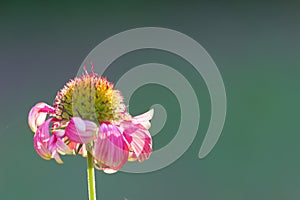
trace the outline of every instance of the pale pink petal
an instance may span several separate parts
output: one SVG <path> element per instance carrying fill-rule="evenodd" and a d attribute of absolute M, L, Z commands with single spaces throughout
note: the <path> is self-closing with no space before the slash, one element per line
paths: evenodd
<path fill-rule="evenodd" d="M 95 159 L 99 165 L 104 165 L 113 170 L 119 170 L 126 162 L 128 158 L 128 146 L 119 128 L 118 127 L 108 123 L 102 123 L 100 126 L 97 139 L 95 142 L 94 146 L 93 153 Z"/>
<path fill-rule="evenodd" d="M 57 151 L 53 151 L 52 154 L 52 158 L 54 158 L 57 163 L 62 164 L 63 164 L 63 162 L 60 157 L 60 156 Z"/>
<path fill-rule="evenodd" d="M 51 118 L 47 120 L 46 120 L 42 125 L 38 127 L 37 131 L 34 136 L 34 145 L 35 149 L 39 155 L 43 158 L 47 160 L 49 160 L 53 157 L 59 164 L 63 163 L 57 151 L 58 150 L 65 151 L 63 152 L 68 152 L 68 146 L 64 146 L 67 145 L 63 143 L 63 141 L 54 134 L 50 136 L 50 124 L 54 119 L 55 118 Z"/>
<path fill-rule="evenodd" d="M 119 170 L 115 170 L 108 167 L 104 165 L 97 163 L 93 166 L 98 170 L 101 170 L 106 173 L 108 174 L 112 174 L 117 172 Z"/>
<path fill-rule="evenodd" d="M 49 119 L 41 125 L 37 130 L 34 136 L 34 147 L 37 153 L 43 158 L 47 160 L 51 159 L 51 152 L 48 147 L 48 143 L 50 139 L 49 126 L 51 122 L 52 119 Z"/>
<path fill-rule="evenodd" d="M 142 114 L 138 115 L 132 118 L 138 121 L 147 121 L 151 120 L 154 114 L 154 109 L 150 109 L 150 110 Z"/>
<path fill-rule="evenodd" d="M 106 168 L 102 170 L 104 171 L 103 172 L 107 173 L 108 174 L 112 174 L 117 172 L 118 171 L 110 168 Z"/>
<path fill-rule="evenodd" d="M 154 113 L 154 111 L 155 110 L 151 109 L 149 111 L 140 115 L 132 117 L 132 120 L 131 118 L 132 123 L 137 124 L 141 124 L 145 129 L 149 129 L 151 127 L 151 123 L 149 122 L 152 118 Z"/>
<path fill-rule="evenodd" d="M 65 132 L 64 130 L 56 130 L 54 133 L 56 136 L 62 138 L 64 136 Z"/>
<path fill-rule="evenodd" d="M 73 152 L 69 147 L 61 138 L 57 138 L 56 144 L 57 150 L 58 151 L 62 154 L 72 154 Z"/>
<path fill-rule="evenodd" d="M 93 122 L 87 120 L 83 120 L 79 117 L 73 117 L 70 121 L 65 130 L 65 135 L 72 141 L 77 143 L 86 144 L 90 142 L 94 139 L 95 139 L 97 132 L 97 125 Z"/>
<path fill-rule="evenodd" d="M 63 154 L 71 154 L 73 153 L 69 147 L 63 142 L 61 138 L 57 137 L 56 132 L 53 135 L 52 134 L 48 143 L 48 148 L 51 153 L 51 158 L 53 158 L 55 159 L 57 163 L 62 164 L 63 162 L 60 157 L 59 153 Z"/>
<path fill-rule="evenodd" d="M 141 162 L 149 158 L 151 153 L 152 153 L 152 139 L 150 134 L 142 125 L 138 124 L 134 124 L 130 122 L 124 122 L 120 125 L 124 128 L 123 134 L 129 144 L 131 152 L 130 151 L 129 157 L 129 161 L 139 160 L 139 162 Z"/>
<path fill-rule="evenodd" d="M 45 122 L 45 121 L 47 114 L 54 114 L 55 112 L 54 108 L 53 108 L 45 103 L 41 102 L 42 103 L 38 103 L 33 107 L 32 107 L 28 115 L 28 122 L 29 126 L 33 132 L 36 132 L 38 127 Z"/>

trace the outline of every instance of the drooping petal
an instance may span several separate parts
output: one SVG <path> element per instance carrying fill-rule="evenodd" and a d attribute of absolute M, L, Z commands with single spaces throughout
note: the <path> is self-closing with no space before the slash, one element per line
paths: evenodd
<path fill-rule="evenodd" d="M 72 154 L 73 152 L 69 147 L 61 138 L 57 138 L 56 144 L 57 150 L 59 153 L 64 154 Z"/>
<path fill-rule="evenodd" d="M 64 155 L 65 154 L 73 154 L 73 150 L 64 142 L 65 131 L 60 129 L 61 130 L 57 130 L 51 134 L 54 134 L 50 137 L 54 136 L 55 138 L 56 139 L 52 142 L 54 142 L 55 150 L 57 150 L 59 153 Z"/>
<path fill-rule="evenodd" d="M 63 154 L 71 154 L 73 153 L 71 149 L 64 142 L 61 137 L 63 136 L 62 130 L 58 130 L 55 132 L 50 136 L 50 123 L 56 120 L 54 119 L 56 118 L 51 118 L 47 120 L 40 126 L 39 126 L 37 131 L 34 136 L 34 145 L 35 149 L 39 155 L 43 158 L 47 160 L 49 160 L 53 157 L 58 163 L 62 164 L 63 162 L 60 157 L 58 153 L 59 152 Z"/>
<path fill-rule="evenodd" d="M 48 147 L 48 143 L 50 139 L 49 126 L 51 122 L 52 118 L 50 118 L 41 125 L 37 130 L 34 136 L 34 147 L 37 153 L 43 158 L 47 160 L 51 159 L 51 152 Z"/>
<path fill-rule="evenodd" d="M 57 163 L 62 164 L 63 164 L 63 162 L 60 157 L 60 156 L 56 150 L 52 152 L 52 158 L 54 158 Z"/>
<path fill-rule="evenodd" d="M 120 125 L 124 128 L 123 134 L 129 144 L 131 152 L 130 151 L 129 157 L 129 161 L 135 161 L 136 159 L 140 162 L 141 162 L 149 158 L 151 153 L 152 153 L 152 139 L 150 134 L 146 128 L 140 124 L 136 124 L 126 121 L 128 122 L 124 122 Z"/>
<path fill-rule="evenodd" d="M 45 103 L 41 102 L 39 103 L 38 103 L 33 107 L 31 109 L 28 115 L 28 122 L 29 126 L 33 132 L 36 132 L 38 127 L 45 122 L 45 121 L 47 114 L 54 114 L 55 112 L 54 108 L 53 108 Z"/>
<path fill-rule="evenodd" d="M 112 174 L 118 172 L 118 170 L 115 170 L 111 168 L 100 163 L 96 163 L 94 166 L 97 170 L 101 170 L 107 174 Z"/>
<path fill-rule="evenodd" d="M 131 118 L 132 123 L 137 124 L 141 124 L 145 129 L 149 129 L 151 127 L 151 123 L 149 122 L 152 118 L 154 113 L 154 111 L 155 110 L 151 109 L 149 111 L 140 115 L 132 117 L 132 120 Z"/>
<path fill-rule="evenodd" d="M 58 149 L 57 144 L 58 137 L 54 134 L 50 136 L 50 139 L 48 143 L 48 148 L 51 153 L 51 158 L 54 158 L 55 159 L 57 163 L 62 164 L 63 164 L 63 162 L 60 157 L 58 153 Z"/>
<path fill-rule="evenodd" d="M 65 135 L 72 141 L 77 143 L 86 144 L 90 142 L 96 137 L 97 131 L 97 125 L 93 122 L 87 120 L 83 120 L 79 117 L 73 117 L 70 121 L 65 130 Z"/>
<path fill-rule="evenodd" d="M 58 137 L 61 138 L 65 135 L 65 131 L 60 129 L 61 130 L 57 130 L 52 134 L 54 134 Z"/>
<path fill-rule="evenodd" d="M 51 158 L 54 158 L 58 164 L 63 164 L 63 162 L 60 157 L 59 153 L 63 155 L 68 154 L 73 154 L 73 152 L 67 144 L 66 145 L 61 136 L 59 135 L 63 135 L 60 130 L 55 132 L 50 136 L 50 138 L 48 142 L 48 149 L 51 153 Z"/>
<path fill-rule="evenodd" d="M 128 146 L 119 128 L 116 126 L 109 123 L 102 123 L 99 129 L 98 136 L 94 144 L 93 155 L 98 164 L 103 166 L 103 165 L 110 169 L 117 171 L 125 164 L 128 158 L 129 151 Z"/>
<path fill-rule="evenodd" d="M 104 171 L 103 172 L 107 173 L 108 174 L 112 174 L 117 172 L 118 171 L 110 168 L 106 168 L 102 170 Z"/>

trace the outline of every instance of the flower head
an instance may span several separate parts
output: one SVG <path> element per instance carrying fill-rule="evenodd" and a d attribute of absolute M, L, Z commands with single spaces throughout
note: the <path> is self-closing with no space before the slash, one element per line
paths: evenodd
<path fill-rule="evenodd" d="M 72 79 L 58 92 L 54 103 L 55 113 L 57 117 L 63 120 L 69 120 L 73 117 L 78 117 L 98 123 L 98 124 L 104 121 L 121 120 L 124 112 L 125 112 L 125 106 L 123 102 L 123 98 L 118 90 L 113 89 L 114 85 L 103 78 L 92 72 L 93 73 L 88 74 L 88 73 L 79 78 Z"/>
<path fill-rule="evenodd" d="M 70 154 L 80 154 L 84 156 L 88 150 L 93 156 L 94 160 L 94 164 L 97 168 L 107 173 L 115 172 L 122 168 L 127 161 L 133 161 L 137 160 L 141 162 L 149 158 L 152 151 L 152 140 L 148 130 L 150 127 L 150 121 L 153 115 L 153 109 L 139 116 L 131 117 L 126 111 L 126 107 L 123 101 L 123 97 L 119 91 L 114 89 L 114 85 L 92 71 L 83 75 L 79 78 L 75 78 L 69 81 L 56 95 L 53 107 L 43 103 L 37 103 L 30 111 L 28 117 L 28 123 L 31 129 L 34 133 L 34 145 L 35 149 L 40 156 L 47 160 L 53 158 L 59 163 L 63 163 L 59 155 Z M 47 114 L 51 117 L 47 119 Z"/>

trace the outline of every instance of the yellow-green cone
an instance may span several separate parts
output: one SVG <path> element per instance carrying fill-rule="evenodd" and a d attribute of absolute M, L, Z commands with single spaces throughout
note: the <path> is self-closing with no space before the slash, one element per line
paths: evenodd
<path fill-rule="evenodd" d="M 100 123 L 104 121 L 117 121 L 122 118 L 126 110 L 126 108 L 123 102 L 123 98 L 118 90 L 113 90 L 113 84 L 109 82 L 104 78 L 100 77 L 93 72 L 90 73 L 82 76 L 82 77 L 73 79 L 68 82 L 57 94 L 54 104 L 55 109 L 57 117 L 63 119 L 67 121 L 72 117 L 77 116 L 87 120 L 93 121 L 96 123 Z"/>

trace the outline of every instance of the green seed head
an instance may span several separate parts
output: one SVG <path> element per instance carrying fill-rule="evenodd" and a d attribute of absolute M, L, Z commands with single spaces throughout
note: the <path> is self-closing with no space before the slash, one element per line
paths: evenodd
<path fill-rule="evenodd" d="M 104 121 L 117 121 L 121 119 L 125 114 L 126 108 L 123 102 L 123 98 L 119 91 L 113 89 L 113 84 L 109 82 L 104 78 L 100 77 L 92 71 L 90 74 L 86 74 L 81 77 L 70 80 L 57 94 L 55 99 L 54 106 L 56 110 L 56 114 L 58 118 L 68 121 L 72 117 L 77 116 L 87 120 L 93 121 L 97 123 L 100 123 Z"/>

